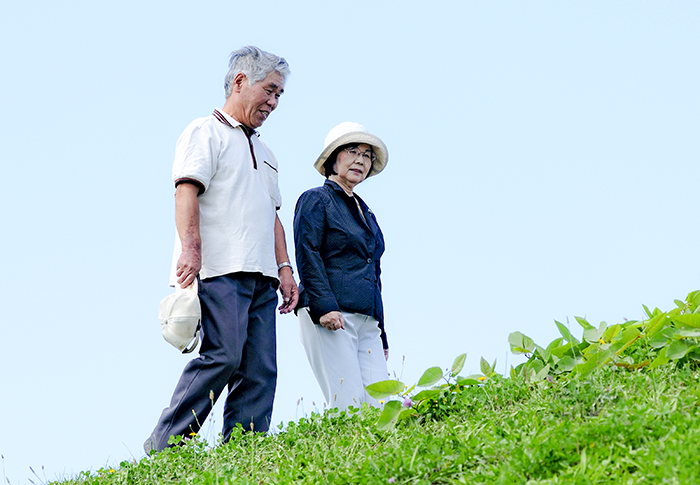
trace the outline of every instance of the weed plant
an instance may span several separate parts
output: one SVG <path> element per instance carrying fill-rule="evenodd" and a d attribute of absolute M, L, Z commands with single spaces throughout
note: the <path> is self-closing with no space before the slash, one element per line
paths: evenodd
<path fill-rule="evenodd" d="M 124 461 L 118 467 L 83 473 L 63 484 L 375 484 L 442 484 L 465 483 L 506 484 L 700 484 L 700 367 L 696 359 L 696 333 L 677 317 L 690 311 L 678 303 L 679 310 L 663 314 L 657 310 L 648 313 L 649 321 L 623 324 L 609 334 L 605 324 L 594 330 L 582 324 L 588 336 L 576 344 L 569 333 L 568 349 L 576 347 L 578 354 L 560 352 L 562 341 L 544 348 L 532 345 L 530 359 L 504 379 L 482 360 L 482 376 L 456 377 L 462 355 L 443 376 L 447 382 L 414 395 L 412 389 L 398 388 L 391 399 L 402 408 L 389 422 L 380 418 L 385 412 L 367 407 L 340 412 L 333 410 L 313 414 L 282 426 L 275 434 L 244 433 L 239 427 L 228 443 L 211 446 L 202 438 L 176 439 L 181 445 L 138 461 Z M 528 350 L 529 342 L 517 336 L 511 340 L 523 345 L 513 351 Z M 670 346 L 682 341 L 684 354 Z M 437 376 L 433 369 L 426 371 L 431 380 Z M 569 355 L 575 363 L 560 362 Z M 657 365 L 634 365 L 657 361 Z M 585 364 L 594 358 L 595 365 Z"/>

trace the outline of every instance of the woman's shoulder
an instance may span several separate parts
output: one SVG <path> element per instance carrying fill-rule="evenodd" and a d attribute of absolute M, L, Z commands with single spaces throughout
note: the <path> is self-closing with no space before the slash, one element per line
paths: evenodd
<path fill-rule="evenodd" d="M 315 187 L 307 190 L 301 194 L 299 198 L 299 203 L 303 200 L 307 201 L 328 200 L 332 196 L 331 192 L 327 189 L 325 185 Z"/>
<path fill-rule="evenodd" d="M 298 214 L 304 213 L 305 214 L 323 212 L 330 202 L 330 195 L 322 186 L 309 189 L 302 193 L 297 200 L 296 204 L 295 213 Z"/>

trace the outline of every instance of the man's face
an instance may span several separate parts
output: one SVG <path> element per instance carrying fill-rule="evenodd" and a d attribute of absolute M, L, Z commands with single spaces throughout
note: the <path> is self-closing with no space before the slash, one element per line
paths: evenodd
<path fill-rule="evenodd" d="M 241 119 L 236 120 L 251 128 L 257 128 L 261 126 L 270 114 L 277 106 L 279 98 L 284 91 L 284 78 L 276 71 L 272 71 L 263 80 L 258 82 L 251 86 L 246 78 L 240 83 L 240 101 Z"/>

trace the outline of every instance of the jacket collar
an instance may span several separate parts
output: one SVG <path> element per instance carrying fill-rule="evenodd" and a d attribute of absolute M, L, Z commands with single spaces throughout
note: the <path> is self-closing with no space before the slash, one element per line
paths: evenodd
<path fill-rule="evenodd" d="M 347 194 L 340 185 L 333 181 L 329 179 L 326 179 L 324 183 L 325 186 L 328 186 L 346 197 L 350 197 Z"/>
<path fill-rule="evenodd" d="M 352 204 L 356 204 L 353 200 L 351 203 L 352 197 L 348 196 L 341 186 L 335 182 L 329 179 L 325 179 L 324 185 L 338 193 L 343 196 L 346 201 Z M 354 197 L 359 203 L 361 207 L 369 213 L 371 218 L 375 217 L 367 205 L 362 199 L 361 197 L 354 193 Z M 375 233 L 375 230 L 370 227 L 368 221 L 363 218 L 364 224 L 366 228 Z"/>
<path fill-rule="evenodd" d="M 325 179 L 324 185 L 326 185 L 330 187 L 335 190 L 335 191 L 340 193 L 347 198 L 351 200 L 352 196 L 348 196 L 344 189 L 337 183 L 329 179 Z M 365 204 L 364 203 L 360 196 L 355 193 L 353 193 L 354 197 L 358 200 L 359 200 L 361 204 Z"/>

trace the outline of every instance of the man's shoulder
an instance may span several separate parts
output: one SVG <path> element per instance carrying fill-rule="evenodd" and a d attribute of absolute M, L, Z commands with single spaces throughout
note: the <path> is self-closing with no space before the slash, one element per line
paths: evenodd
<path fill-rule="evenodd" d="M 216 123 L 220 123 L 213 115 L 209 115 L 203 117 L 197 118 L 190 122 L 186 127 L 185 131 L 191 131 L 197 129 L 206 128 L 210 129 L 216 127 Z"/>

